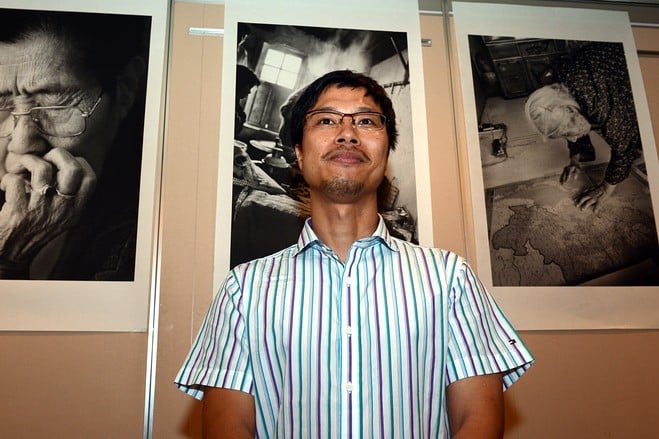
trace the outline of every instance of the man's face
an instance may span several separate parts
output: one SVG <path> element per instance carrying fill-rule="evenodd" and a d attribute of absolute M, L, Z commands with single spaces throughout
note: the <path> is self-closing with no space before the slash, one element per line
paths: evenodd
<path fill-rule="evenodd" d="M 83 111 L 89 111 L 101 94 L 101 99 L 91 116 L 86 119 L 86 129 L 81 135 L 70 137 L 56 137 L 41 133 L 28 116 L 19 116 L 9 137 L 0 137 L 0 179 L 7 173 L 28 173 L 26 156 L 41 157 L 53 148 L 64 148 L 74 156 L 86 159 L 96 173 L 100 172 L 107 151 L 114 140 L 120 116 L 113 110 L 113 100 L 108 94 L 104 93 L 96 80 L 84 71 L 74 48 L 56 38 L 39 32 L 13 44 L 0 43 L 0 108 L 11 108 L 16 112 L 26 112 L 34 107 L 75 105 Z"/>
<path fill-rule="evenodd" d="M 367 196 L 376 197 L 378 187 L 386 170 L 389 146 L 386 129 L 371 131 L 357 129 L 353 126 L 351 117 L 345 116 L 342 123 L 333 128 L 318 128 L 305 123 L 302 145 L 295 145 L 299 166 L 310 188 L 312 194 L 322 195 L 335 202 L 351 202 Z M 351 113 L 367 111 L 376 112 L 382 111 L 372 98 L 365 95 L 366 91 L 360 88 L 330 86 L 320 96 L 316 104 L 310 110 L 332 110 L 344 113 Z"/>

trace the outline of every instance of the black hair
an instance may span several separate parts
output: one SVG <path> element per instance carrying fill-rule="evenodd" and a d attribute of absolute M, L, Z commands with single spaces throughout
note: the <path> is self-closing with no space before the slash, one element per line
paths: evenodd
<path fill-rule="evenodd" d="M 387 120 L 386 129 L 389 141 L 389 149 L 393 151 L 396 145 L 398 133 L 397 132 L 395 114 L 391 100 L 382 86 L 373 79 L 365 75 L 348 70 L 337 70 L 325 74 L 308 85 L 293 106 L 291 113 L 291 145 L 301 145 L 307 112 L 316 104 L 321 94 L 331 86 L 357 88 L 366 89 L 366 96 L 370 96 L 381 108 Z"/>
<path fill-rule="evenodd" d="M 251 87 L 258 86 L 261 81 L 252 70 L 247 67 L 243 65 L 238 64 L 236 67 L 236 89 L 251 89 Z"/>

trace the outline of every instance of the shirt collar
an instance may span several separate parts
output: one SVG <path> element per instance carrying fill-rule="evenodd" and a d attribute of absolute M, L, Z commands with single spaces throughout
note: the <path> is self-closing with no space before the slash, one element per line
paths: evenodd
<path fill-rule="evenodd" d="M 359 239 L 353 244 L 362 247 L 367 247 L 377 242 L 382 242 L 393 251 L 398 251 L 398 247 L 387 229 L 384 219 L 378 213 L 378 224 L 375 231 L 371 236 Z M 308 218 L 305 222 L 304 226 L 300 234 L 297 244 L 297 250 L 296 255 L 315 245 L 324 245 L 312 229 L 312 219 Z"/>

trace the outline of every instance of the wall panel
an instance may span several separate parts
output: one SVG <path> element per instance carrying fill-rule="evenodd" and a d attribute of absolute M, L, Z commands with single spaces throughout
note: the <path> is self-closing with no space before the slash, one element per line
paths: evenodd
<path fill-rule="evenodd" d="M 212 295 L 212 279 L 215 208 L 220 110 L 222 38 L 217 36 L 194 36 L 189 33 L 189 27 L 223 29 L 223 6 L 175 3 L 172 31 L 171 60 L 168 97 L 162 208 L 161 271 L 161 296 L 153 432 L 154 438 L 200 437 L 199 412 L 200 404 L 176 389 L 172 382 L 198 330 Z"/>
<path fill-rule="evenodd" d="M 0 333 L 0 375 L 2 379 L 2 389 L 0 393 L 0 437 L 16 439 L 46 439 L 59 438 L 76 439 L 99 438 L 132 438 L 141 437 L 143 429 L 146 356 L 146 333 L 101 334 L 93 333 L 9 333 Z"/>

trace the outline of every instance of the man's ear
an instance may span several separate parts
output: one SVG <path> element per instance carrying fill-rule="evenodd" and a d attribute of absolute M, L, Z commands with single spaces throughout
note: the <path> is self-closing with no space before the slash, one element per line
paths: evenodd
<path fill-rule="evenodd" d="M 298 167 L 301 171 L 302 170 L 303 164 L 302 156 L 301 152 L 301 148 L 300 144 L 296 144 L 295 147 L 295 151 Z"/>
<path fill-rule="evenodd" d="M 131 59 L 118 73 L 116 79 L 116 87 L 115 94 L 118 114 L 123 119 L 131 108 L 135 99 L 139 87 L 142 83 L 146 70 L 146 65 L 144 59 L 136 56 Z"/>

